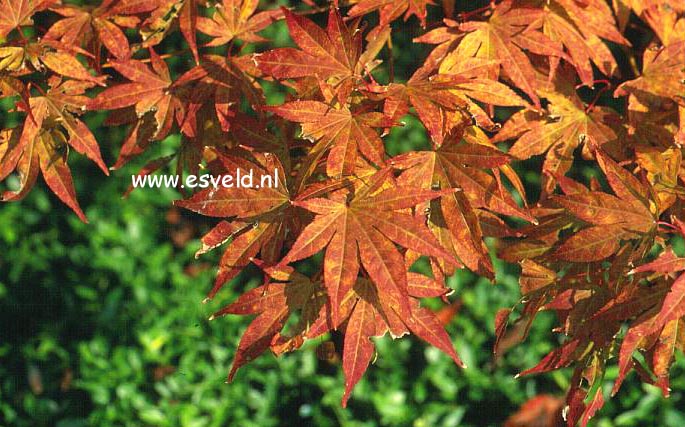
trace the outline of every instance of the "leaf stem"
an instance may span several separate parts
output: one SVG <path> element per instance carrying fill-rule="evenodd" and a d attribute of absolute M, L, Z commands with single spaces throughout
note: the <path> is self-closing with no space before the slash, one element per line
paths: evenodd
<path fill-rule="evenodd" d="M 589 104 L 585 107 L 585 113 L 589 113 L 594 109 L 595 105 L 603 93 L 607 91 L 611 86 L 611 82 L 605 79 L 600 80 L 593 80 L 593 84 L 590 88 L 594 88 L 594 85 L 600 83 L 604 85 L 597 93 Z M 575 87 L 577 89 L 586 85 L 582 84 Z"/>
<path fill-rule="evenodd" d="M 483 12 L 485 12 L 489 10 L 494 10 L 496 5 L 496 1 L 492 0 L 489 4 L 489 5 L 478 8 L 468 12 L 461 12 L 457 15 L 460 21 L 464 22 L 474 16 Z"/>
<path fill-rule="evenodd" d="M 679 232 L 678 228 L 671 224 L 667 222 L 663 221 L 658 221 L 656 225 L 661 226 L 669 229 L 675 232 Z"/>
<path fill-rule="evenodd" d="M 394 67 L 394 59 L 393 50 L 392 37 L 388 37 L 387 44 L 389 51 L 389 83 L 393 83 L 394 81 L 395 76 Z"/>

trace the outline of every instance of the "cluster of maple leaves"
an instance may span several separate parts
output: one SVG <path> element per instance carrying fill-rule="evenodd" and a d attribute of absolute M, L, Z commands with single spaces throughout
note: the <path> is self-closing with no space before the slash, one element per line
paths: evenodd
<path fill-rule="evenodd" d="M 430 52 L 406 82 L 394 82 L 392 66 L 379 58 L 392 54 L 392 34 L 406 27 L 398 18 L 417 20 L 425 29 L 430 0 L 354 0 L 321 7 L 303 0 L 305 13 L 329 14 L 324 28 L 299 12 L 283 8 L 258 11 L 258 0 L 105 0 L 97 7 L 77 6 L 55 0 L 0 0 L 0 95 L 12 99 L 24 122 L 0 133 L 0 181 L 16 175 L 20 186 L 1 195 L 6 202 L 23 198 L 41 173 L 48 187 L 84 221 L 67 162 L 70 147 L 109 173 L 95 137 L 79 117 L 86 111 L 109 111 L 106 125 L 129 127 L 113 171 L 172 133 L 181 133 L 183 143 L 174 155 L 154 160 L 139 172 L 147 175 L 171 163 L 179 173 L 254 171 L 256 176 L 279 173 L 281 186 L 273 188 L 208 188 L 177 202 L 178 206 L 221 220 L 203 239 L 198 255 L 225 245 L 211 297 L 251 263 L 264 271 L 264 283 L 213 315 L 256 315 L 242 336 L 230 374 L 268 349 L 277 355 L 300 348 L 304 342 L 338 329 L 344 334 L 342 362 L 346 379 L 343 406 L 374 356 L 373 336 L 413 334 L 439 348 L 463 367 L 438 317 L 419 302 L 425 298 L 446 298 L 445 277 L 463 267 L 494 280 L 494 268 L 484 237 L 496 237 L 498 257 L 521 265 L 521 305 L 496 314 L 497 352 L 512 334 L 522 341 L 538 312 L 549 309 L 558 315 L 563 344 L 522 375 L 574 366 L 564 414 L 569 426 L 586 423 L 604 403 L 602 385 L 607 365 L 619 360 L 614 394 L 630 370 L 669 393 L 668 372 L 676 350 L 685 348 L 685 261 L 671 247 L 674 235 L 685 237 L 685 167 L 682 163 L 685 132 L 685 4 L 679 1 L 593 0 L 506 0 L 456 15 L 454 1 L 442 1 L 444 20 L 435 22 L 413 42 L 427 45 Z M 431 140 L 431 149 L 389 156 L 383 139 L 408 113 L 418 117 Z M 162 51 L 165 38 L 178 29 L 185 39 L 193 66 L 173 77 Z M 543 155 L 538 201 L 532 202 L 513 164 Z M 259 31 L 284 19 L 294 46 L 271 50 Z M 585 185 L 567 176 L 575 161 L 592 161 L 603 174 Z M 288 88 L 286 102 L 267 106 L 262 84 L 274 80 Z M 324 253 L 318 273 L 308 276 L 295 270 L 296 262 Z M 409 271 L 421 257 L 430 263 L 431 276 Z M 595 105 L 601 94 L 611 88 L 615 107 Z M 589 90 L 598 96 L 587 104 L 579 94 Z M 244 53 L 254 43 L 261 53 Z M 48 25 L 33 24 L 34 14 Z M 367 31 L 364 20 L 378 23 Z"/>

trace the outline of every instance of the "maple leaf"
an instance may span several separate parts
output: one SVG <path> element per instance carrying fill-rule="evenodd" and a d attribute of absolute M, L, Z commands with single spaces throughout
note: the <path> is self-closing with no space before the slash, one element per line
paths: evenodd
<path fill-rule="evenodd" d="M 593 77 L 592 62 L 606 75 L 613 75 L 617 68 L 617 63 L 607 46 L 602 42 L 601 38 L 623 45 L 629 45 L 628 41 L 621 35 L 616 26 L 612 10 L 605 2 L 579 2 L 575 0 L 555 0 L 544 4 L 541 15 L 533 26 L 541 28 L 544 34 L 556 42 L 563 44 L 583 84 L 593 87 Z"/>
<path fill-rule="evenodd" d="M 627 40 L 623 37 L 616 27 L 613 12 L 608 4 L 600 2 L 569 0 L 555 0 L 565 11 L 572 22 L 578 27 L 585 38 L 590 39 L 595 35 L 618 44 L 629 44 Z"/>
<path fill-rule="evenodd" d="M 464 192 L 443 195 L 437 203 L 430 203 L 429 226 L 447 248 L 453 248 L 458 259 L 469 268 L 492 278 L 492 265 L 486 248 L 483 242 L 483 234 L 475 209 L 486 209 L 496 213 L 517 216 L 532 222 L 536 221 L 530 214 L 516 204 L 512 197 L 486 169 L 506 165 L 509 161 L 509 157 L 492 146 L 470 143 L 462 140 L 464 130 L 463 125 L 460 131 L 458 127 L 445 141 L 442 145 L 433 151 L 418 151 L 397 156 L 390 160 L 393 166 L 404 171 L 397 180 L 400 183 L 426 189 L 437 188 L 443 189 L 458 188 Z"/>
<path fill-rule="evenodd" d="M 634 232 L 647 233 L 654 225 L 653 217 L 647 208 L 637 209 L 629 203 L 606 193 L 589 192 L 586 193 L 553 198 L 557 203 L 579 218 L 592 224 L 593 226 L 579 231 L 561 244 L 556 250 L 554 254 L 558 259 L 580 262 L 601 260 L 615 253 L 619 248 L 619 240 L 634 238 Z"/>
<path fill-rule="evenodd" d="M 54 121 L 66 131 L 68 136 L 67 143 L 78 152 L 88 157 L 100 167 L 105 174 L 110 175 L 101 155 L 98 144 L 93 134 L 84 123 L 77 118 L 75 114 L 79 114 L 83 112 L 89 100 L 85 95 L 85 90 L 93 87 L 92 83 L 71 81 L 53 81 L 51 88 L 43 98 L 47 107 L 50 120 Z"/>
<path fill-rule="evenodd" d="M 620 388 L 629 370 L 635 366 L 632 358 L 634 352 L 640 348 L 653 348 L 658 340 L 668 341 L 678 339 L 677 328 L 681 327 L 679 319 L 685 316 L 685 310 L 683 310 L 683 295 L 685 295 L 685 276 L 681 275 L 671 286 L 670 292 L 666 296 L 661 304 L 646 312 L 631 324 L 623 339 L 619 353 L 619 372 L 611 394 L 616 394 Z M 675 346 L 671 346 L 670 352 L 658 354 L 656 360 L 652 359 L 652 363 L 663 364 L 669 367 Z M 667 397 L 669 393 L 668 383 L 663 383 L 663 367 L 658 367 L 664 393 Z M 670 328 L 676 328 L 675 332 Z"/>
<path fill-rule="evenodd" d="M 649 192 L 642 183 L 617 164 L 594 144 L 591 144 L 599 164 L 616 196 L 601 192 L 584 190 L 561 196 L 552 197 L 553 203 L 565 208 L 567 212 L 591 226 L 583 229 L 572 235 L 555 249 L 554 256 L 563 260 L 581 262 L 595 261 L 604 259 L 615 253 L 619 249 L 621 240 L 639 239 L 643 241 L 645 248 L 649 246 L 656 224 L 656 220 L 648 198 Z"/>
<path fill-rule="evenodd" d="M 215 55 L 203 55 L 201 64 L 193 68 L 178 78 L 171 87 L 185 103 L 185 115 L 180 125 L 182 132 L 192 138 L 197 138 L 206 126 L 201 120 L 211 120 L 203 109 L 214 103 L 214 115 L 220 126 L 220 131 L 228 132 L 234 117 L 238 112 L 242 97 L 247 98 L 253 108 L 260 111 L 264 102 L 263 97 L 256 89 L 252 81 L 246 74 L 239 59 L 234 57 L 225 58 Z"/>
<path fill-rule="evenodd" d="M 129 80 L 129 82 L 111 86 L 107 88 L 90 101 L 87 107 L 90 110 L 109 110 L 120 109 L 133 106 L 138 117 L 142 117 L 148 112 L 153 111 L 156 124 L 154 137 L 160 139 L 168 133 L 173 123 L 174 116 L 182 112 L 183 107 L 179 99 L 172 94 L 169 89 L 172 83 L 168 68 L 164 60 L 157 55 L 153 49 L 149 49 L 151 67 L 138 60 L 129 59 L 121 61 L 113 61 L 111 64 L 113 68 Z"/>
<path fill-rule="evenodd" d="M 348 297 L 342 303 L 346 313 L 347 322 L 344 330 L 343 357 L 343 370 L 345 374 L 345 389 L 342 399 L 342 406 L 346 407 L 351 392 L 366 370 L 374 354 L 374 346 L 370 338 L 376 336 L 383 336 L 390 326 L 388 314 L 391 309 L 384 305 L 374 288 L 372 283 L 367 280 L 359 279 L 352 290 L 348 295 L 352 294 L 356 295 L 356 303 Z M 398 317 L 395 321 L 400 323 L 404 330 L 409 330 L 423 340 L 435 346 L 451 357 L 458 366 L 465 366 L 454 350 L 449 337 L 435 314 L 431 311 L 418 305 L 418 301 L 411 301 L 409 317 Z"/>
<path fill-rule="evenodd" d="M 216 6 L 211 19 L 201 17 L 197 17 L 197 27 L 199 31 L 215 38 L 206 46 L 220 46 L 230 42 L 236 38 L 246 42 L 263 42 L 267 40 L 256 34 L 272 23 L 282 18 L 284 13 L 280 10 L 266 11 L 255 14 L 258 6 L 258 0 L 224 0 Z"/>
<path fill-rule="evenodd" d="M 685 67 L 683 67 L 683 58 L 685 54 L 685 39 L 661 48 L 649 48 L 644 51 L 642 75 L 636 79 L 625 82 L 618 86 L 613 95 L 618 96 L 624 96 L 631 93 L 639 97 L 652 96 L 671 98 L 681 105 L 685 105 L 685 85 L 683 81 L 685 77 Z"/>
<path fill-rule="evenodd" d="M 96 142 L 92 134 L 83 123 L 71 115 L 69 109 L 83 103 L 87 98 L 81 95 L 83 88 L 66 81 L 63 85 L 56 86 L 44 96 L 29 98 L 29 105 L 32 118 L 28 118 L 22 127 L 9 130 L 5 135 L 7 146 L 0 161 L 0 179 L 4 180 L 15 168 L 20 178 L 20 188 L 14 192 L 7 192 L 1 197 L 5 201 L 19 200 L 24 197 L 33 186 L 40 171 L 50 189 L 67 205 L 73 210 L 82 221 L 88 222 L 77 201 L 71 173 L 66 161 L 68 153 L 67 144 L 94 160 L 107 175 L 107 169 L 103 162 Z"/>
<path fill-rule="evenodd" d="M 39 42 L 27 41 L 18 46 L 10 46 L 0 47 L 0 70 L 18 74 L 24 74 L 32 70 L 43 73 L 48 69 L 56 74 L 74 79 L 93 83 L 103 86 L 107 76 L 93 76 L 82 64 L 75 55 L 84 51 L 67 47 L 56 41 L 45 39 Z"/>
<path fill-rule="evenodd" d="M 354 23 L 350 28 L 344 24 L 337 9 L 331 8 L 326 29 L 324 30 L 306 18 L 297 15 L 284 8 L 282 10 L 288 25 L 290 36 L 300 49 L 290 48 L 282 48 L 255 55 L 254 59 L 259 69 L 264 73 L 277 79 L 296 78 L 315 76 L 329 83 L 337 88 L 338 98 L 343 105 L 354 87 L 361 79 L 362 72 L 369 70 L 371 63 L 382 47 L 389 34 L 389 30 L 378 36 L 362 52 L 362 35 Z"/>
<path fill-rule="evenodd" d="M 668 11 L 670 11 L 681 14 L 685 12 L 685 8 L 682 3 L 676 0 L 621 0 L 614 6 L 618 13 L 623 7 L 631 9 L 640 17 L 644 17 L 645 12 L 646 12 L 653 8 L 662 7 Z"/>
<path fill-rule="evenodd" d="M 17 29 L 23 26 L 29 26 L 33 24 L 31 17 L 37 12 L 47 9 L 58 0 L 2 0 L 0 3 L 0 39 L 4 39 L 12 30 Z"/>
<path fill-rule="evenodd" d="M 679 6 L 670 2 L 650 2 L 653 4 L 647 4 L 645 9 L 639 13 L 644 21 L 650 26 L 664 46 L 669 46 L 685 40 L 684 32 L 685 28 L 685 19 L 681 16 L 685 11 L 681 5 Z"/>
<path fill-rule="evenodd" d="M 384 113 L 389 121 L 396 122 L 409 112 L 409 107 L 413 106 L 418 116 L 428 131 L 434 143 L 439 146 L 445 137 L 463 118 L 463 114 L 469 107 L 469 102 L 458 94 L 452 93 L 456 86 L 453 79 L 441 79 L 440 75 L 429 77 L 430 70 L 420 69 L 404 84 L 392 83 L 387 86 L 371 85 L 367 89 L 378 99 L 384 99 Z"/>
<path fill-rule="evenodd" d="M 631 270 L 628 274 L 635 274 L 647 272 L 661 273 L 662 274 L 674 273 L 685 270 L 685 258 L 678 257 L 672 249 L 673 248 L 668 248 L 662 252 L 656 260 L 642 265 Z"/>
<path fill-rule="evenodd" d="M 425 63 L 436 66 L 449 54 L 453 52 L 459 41 L 467 34 L 459 29 L 460 23 L 446 17 L 442 22 L 446 25 L 435 28 L 420 36 L 413 39 L 413 42 L 431 44 L 436 46 L 430 53 Z"/>
<path fill-rule="evenodd" d="M 373 303 L 365 298 L 359 298 L 354 306 L 347 322 L 343 347 L 343 370 L 345 374 L 345 390 L 342 399 L 342 406 L 346 407 L 349 396 L 352 389 L 363 375 L 367 368 L 374 354 L 374 345 L 369 339 L 377 334 L 377 322 L 376 317 L 380 315 L 374 308 Z"/>
<path fill-rule="evenodd" d="M 540 9 L 529 7 L 513 7 L 513 1 L 505 1 L 497 6 L 487 21 L 473 21 L 459 24 L 458 28 L 467 33 L 460 39 L 456 48 L 450 55 L 456 58 L 476 58 L 486 61 L 495 61 L 500 67 L 491 67 L 485 78 L 496 81 L 501 73 L 508 77 L 514 85 L 522 90 L 533 102 L 536 107 L 540 109 L 540 102 L 537 93 L 537 87 L 533 65 L 522 49 L 526 49 L 534 53 L 547 56 L 566 57 L 559 45 L 541 33 L 534 31 L 524 31 L 543 13 Z"/>
<path fill-rule="evenodd" d="M 333 77 L 343 78 L 353 75 L 361 52 L 361 34 L 352 36 L 352 32 L 342 23 L 342 19 L 336 9 L 331 9 L 327 29 L 322 29 L 308 19 L 295 14 L 284 8 L 283 13 L 286 19 L 291 37 L 301 50 L 290 48 L 281 48 L 257 55 L 255 59 L 259 68 L 265 73 L 280 79 L 302 77 L 317 74 L 324 80 Z"/>
<path fill-rule="evenodd" d="M 682 153 L 678 145 L 682 145 L 684 133 L 679 130 L 679 106 L 668 99 L 641 92 L 638 97 L 634 94 L 628 95 L 628 116 L 625 128 L 625 137 L 635 152 L 635 160 L 641 169 L 646 172 L 648 180 L 656 192 L 659 203 L 659 207 L 662 212 L 668 209 L 678 199 L 678 183 Z"/>
<path fill-rule="evenodd" d="M 331 329 L 337 329 L 344 321 L 343 370 L 346 378 L 342 406 L 346 406 L 351 391 L 366 370 L 374 353 L 374 344 L 370 341 L 371 337 L 384 335 L 391 328 L 404 331 L 410 330 L 424 340 L 436 346 L 450 356 L 458 365 L 463 366 L 452 346 L 449 337 L 434 314 L 429 310 L 418 306 L 418 301 L 413 301 L 409 318 L 401 320 L 388 304 L 380 299 L 372 282 L 359 278 L 340 301 L 340 310 L 344 316 L 336 322 L 330 320 L 328 304 L 323 300 L 319 283 L 286 266 L 267 267 L 264 263 L 255 260 L 268 276 L 265 284 L 246 292 L 231 304 L 212 315 L 209 320 L 229 314 L 248 315 L 257 315 L 241 338 L 229 376 L 229 382 L 241 366 L 255 358 L 269 348 L 277 355 L 300 347 L 305 340 L 317 337 Z M 287 320 L 294 311 L 301 312 L 300 320 L 290 333 L 282 331 Z M 234 229 L 229 223 L 223 222 L 217 227 L 226 231 Z M 218 234 L 214 234 L 206 243 L 219 244 Z"/>
<path fill-rule="evenodd" d="M 409 272 L 410 315 L 406 317 L 400 317 L 387 300 L 381 297 L 373 283 L 360 277 L 340 301 L 340 319 L 336 322 L 330 317 L 331 304 L 322 304 L 318 317 L 303 334 L 304 339 L 313 339 L 328 331 L 338 329 L 344 321 L 343 368 L 345 375 L 345 389 L 342 400 L 343 407 L 347 406 L 347 401 L 353 388 L 365 372 L 374 353 L 374 347 L 369 338 L 382 336 L 390 330 L 392 337 L 398 337 L 410 331 L 423 340 L 435 346 L 446 354 L 460 367 L 466 367 L 456 353 L 446 332 L 438 316 L 430 310 L 420 307 L 416 298 L 426 296 L 425 290 L 419 290 L 414 286 L 416 279 L 425 284 L 428 278 L 418 279 Z M 429 293 L 433 296 L 437 295 L 434 290 Z"/>
<path fill-rule="evenodd" d="M 420 20 L 422 27 L 426 27 L 427 5 L 436 5 L 432 0 L 355 0 L 350 2 L 354 5 L 348 12 L 348 17 L 357 17 L 365 15 L 377 10 L 380 12 L 380 20 L 379 27 L 385 27 L 404 14 L 404 21 L 408 20 L 411 16 L 415 16 Z"/>
<path fill-rule="evenodd" d="M 270 277 L 266 283 L 243 294 L 236 301 L 213 314 L 209 320 L 230 314 L 245 315 L 257 315 L 242 335 L 231 369 L 228 375 L 228 380 L 232 381 L 237 370 L 246 363 L 252 360 L 268 349 L 277 338 L 287 319 L 294 311 L 311 312 L 317 313 L 322 302 L 317 297 L 318 285 L 307 277 L 291 269 L 276 271 L 272 269 L 266 269 L 273 277 L 286 283 L 272 281 Z"/>
<path fill-rule="evenodd" d="M 116 17 L 113 12 L 117 2 L 113 0 L 106 0 L 99 6 L 91 10 L 69 5 L 53 6 L 51 10 L 64 17 L 51 26 L 44 37 L 48 39 L 60 40 L 63 44 L 81 47 L 96 40 L 106 47 L 108 51 L 118 59 L 126 59 L 131 55 L 129 44 L 125 34 L 116 23 Z"/>
<path fill-rule="evenodd" d="M 122 2 L 114 7 L 114 11 L 125 14 L 133 14 L 148 13 L 147 18 L 137 26 L 143 41 L 142 47 L 147 48 L 159 45 L 176 23 L 179 29 L 183 26 L 182 33 L 195 57 L 197 51 L 194 27 L 196 23 L 196 0 L 161 0 L 145 1 L 131 0 Z"/>
<path fill-rule="evenodd" d="M 108 115 L 104 123 L 107 126 L 116 126 L 125 125 L 133 123 L 124 140 L 118 157 L 111 169 L 115 170 L 120 168 L 124 165 L 131 159 L 145 151 L 154 139 L 156 133 L 157 127 L 153 112 L 144 113 L 142 117 L 138 117 L 133 108 L 128 108 L 121 110 L 115 110 Z M 141 171 L 141 175 L 145 175 L 149 174 Z M 153 170 L 149 170 L 150 173 L 159 168 Z M 162 167 L 165 163 L 158 166 Z"/>
<path fill-rule="evenodd" d="M 614 293 L 610 284 L 604 282 L 602 270 L 589 273 L 592 283 L 601 283 L 600 287 L 603 291 L 596 292 L 583 285 L 582 275 L 576 276 L 576 270 L 572 269 L 563 277 L 555 277 L 551 284 L 529 295 L 530 301 L 526 304 L 525 313 L 536 313 L 541 307 L 540 301 L 550 301 L 541 308 L 556 311 L 563 326 L 557 329 L 570 337 L 566 342 L 543 358 L 538 365 L 523 372 L 519 375 L 538 374 L 565 367 L 577 361 L 572 381 L 575 386 L 570 389 L 566 397 L 566 425 L 571 426 L 579 424 L 584 427 L 588 422 L 604 404 L 604 395 L 595 385 L 603 383 L 607 352 L 621 328 L 622 323 L 656 302 L 654 295 L 661 295 L 656 288 L 647 290 L 633 282 L 626 282 L 624 287 Z"/>
<path fill-rule="evenodd" d="M 505 123 L 500 132 L 493 137 L 492 142 L 497 143 L 512 139 L 517 139 L 507 153 L 518 159 L 527 159 L 533 156 L 545 154 L 543 185 L 544 195 L 551 194 L 556 186 L 554 177 L 566 174 L 572 165 L 575 149 L 587 138 L 592 138 L 598 144 L 603 145 L 616 139 L 616 134 L 606 123 L 617 117 L 612 109 L 596 106 L 586 108 L 576 93 L 567 73 L 559 73 L 553 88 L 540 89 L 539 93 L 549 101 L 546 114 L 540 115 L 530 110 L 523 110 L 516 113 Z"/>
<path fill-rule="evenodd" d="M 438 78 L 446 82 L 451 82 L 455 85 L 449 90 L 467 101 L 469 113 L 476 119 L 476 124 L 488 130 L 499 130 L 499 125 L 493 122 L 481 107 L 474 100 L 485 104 L 509 107 L 527 106 L 526 102 L 507 86 L 495 80 L 491 80 L 480 76 L 493 75 L 492 69 L 500 66 L 497 61 L 480 60 L 479 58 L 457 58 L 454 51 L 440 62 Z"/>
<path fill-rule="evenodd" d="M 363 109 L 352 111 L 347 107 L 333 108 L 327 104 L 317 101 L 296 101 L 276 106 L 264 108 L 288 120 L 301 123 L 302 127 L 302 136 L 317 142 L 310 152 L 312 156 L 320 156 L 323 152 L 328 151 L 326 166 L 327 174 L 332 177 L 351 174 L 354 170 L 358 152 L 360 152 L 369 160 L 380 166 L 384 164 L 384 147 L 382 141 L 374 127 L 381 127 L 384 122 L 382 114 L 375 112 L 368 112 Z"/>
<path fill-rule="evenodd" d="M 374 347 L 369 338 L 376 336 L 383 336 L 389 328 L 393 334 L 399 334 L 398 330 L 405 332 L 410 331 L 423 340 L 435 346 L 451 357 L 456 364 L 461 367 L 465 366 L 454 350 L 449 337 L 436 314 L 429 310 L 418 305 L 418 301 L 413 301 L 410 307 L 410 317 L 406 318 L 397 317 L 376 292 L 372 283 L 364 279 L 359 279 L 352 290 L 348 293 L 341 303 L 341 310 L 345 312 L 346 323 L 344 331 L 345 335 L 343 349 L 343 370 L 345 374 L 345 389 L 342 400 L 342 406 L 346 407 L 349 396 L 353 388 L 365 372 L 374 353 Z M 308 334 L 311 337 L 316 336 L 327 330 L 328 326 L 322 328 L 314 324 Z M 317 323 L 324 324 L 320 320 L 327 315 L 326 305 L 324 305 Z"/>
<path fill-rule="evenodd" d="M 179 27 L 182 34 L 189 46 L 196 63 L 199 63 L 199 56 L 197 44 L 196 33 L 198 14 L 198 0 L 184 0 L 179 13 Z"/>
<path fill-rule="evenodd" d="M 266 263 L 275 264 L 279 256 L 288 230 L 294 231 L 298 229 L 298 216 L 290 203 L 289 188 L 284 169 L 279 159 L 271 154 L 253 153 L 250 158 L 243 155 L 221 153 L 215 149 L 208 149 L 214 159 L 212 163 L 215 175 L 226 175 L 237 176 L 239 170 L 245 173 L 252 170 L 254 182 L 262 182 L 262 176 L 278 174 L 279 186 L 263 186 L 258 189 L 239 186 L 215 188 L 211 186 L 196 193 L 188 199 L 176 201 L 175 205 L 212 217 L 230 218 L 234 223 L 234 227 L 226 227 L 221 223 L 205 237 L 213 241 L 230 242 L 221 259 L 214 287 L 209 294 L 209 298 L 213 297 L 227 281 L 233 278 L 261 252 L 262 258 Z M 217 245 L 212 244 L 201 251 L 197 255 Z"/>
<path fill-rule="evenodd" d="M 239 186 L 226 187 L 222 185 L 218 188 L 208 188 L 196 193 L 189 199 L 176 202 L 179 206 L 190 209 L 208 216 L 219 217 L 234 217 L 243 219 L 261 215 L 276 209 L 288 201 L 288 197 L 282 186 L 278 188 L 243 188 Z M 246 173 L 252 169 L 244 166 L 255 167 L 261 174 L 255 176 L 261 179 L 265 171 L 258 166 L 236 157 L 225 155 L 220 155 L 221 161 L 227 166 L 237 169 L 242 165 Z"/>
<path fill-rule="evenodd" d="M 633 367 L 632 356 L 635 351 L 642 348 L 651 349 L 653 356 L 649 362 L 657 376 L 657 383 L 663 391 L 664 396 L 668 396 L 670 392 L 668 377 L 668 371 L 673 359 L 674 350 L 679 347 L 684 348 L 685 338 L 681 329 L 685 320 L 685 274 L 681 273 L 670 285 L 667 293 L 661 296 L 661 301 L 650 310 L 631 324 L 623 339 L 619 354 L 619 373 L 615 382 L 612 394 L 616 394 L 620 388 L 629 370 Z M 654 273 L 654 275 L 671 275 L 685 271 L 685 258 L 679 258 L 669 246 L 653 261 L 632 269 L 628 274 Z"/>
<path fill-rule="evenodd" d="M 395 247 L 395 243 L 423 254 L 451 260 L 453 256 L 445 251 L 425 226 L 410 214 L 401 212 L 423 202 L 440 196 L 441 192 L 405 187 L 397 187 L 377 192 L 372 190 L 384 181 L 388 173 L 379 172 L 373 179 L 369 187 L 356 192 L 350 201 L 318 198 L 297 201 L 296 205 L 315 213 L 316 217 L 303 230 L 282 262 L 289 263 L 308 257 L 325 248 L 324 267 L 324 281 L 329 297 L 333 322 L 337 323 L 340 316 L 339 310 L 340 302 L 356 281 L 361 264 L 375 285 L 393 310 L 406 318 L 410 312 L 406 269 L 402 255 Z"/>

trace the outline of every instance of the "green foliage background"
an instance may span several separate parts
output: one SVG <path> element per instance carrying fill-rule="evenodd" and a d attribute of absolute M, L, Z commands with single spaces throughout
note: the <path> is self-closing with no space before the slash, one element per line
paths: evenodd
<path fill-rule="evenodd" d="M 75 155 L 70 157 L 79 199 L 91 223 L 85 226 L 41 184 L 21 203 L 0 205 L 0 427 L 157 426 L 161 427 L 276 426 L 499 426 L 520 404 L 539 393 L 563 394 L 568 385 L 568 372 L 516 380 L 513 375 L 530 366 L 552 348 L 554 318 L 541 316 L 527 341 L 508 352 L 497 364 L 492 357 L 494 315 L 498 308 L 514 306 L 518 299 L 516 266 L 498 264 L 496 286 L 465 271 L 450 278 L 448 283 L 464 306 L 448 327 L 460 354 L 470 368 L 461 371 L 445 356 L 411 338 L 379 340 L 377 360 L 355 390 L 348 409 L 339 408 L 343 382 L 340 365 L 317 360 L 315 349 L 320 341 L 308 343 L 302 351 L 276 359 L 269 354 L 241 370 L 232 385 L 224 382 L 241 333 L 249 319 L 230 316 L 209 322 L 207 316 L 255 284 L 256 276 L 246 273 L 224 288 L 212 303 L 201 304 L 206 292 L 210 289 L 217 252 L 195 260 L 192 255 L 199 246 L 198 236 L 210 225 L 204 218 L 182 213 L 182 221 L 194 227 L 193 240 L 177 247 L 170 236 L 179 228 L 166 220 L 172 201 L 181 197 L 173 190 L 135 190 L 126 200 L 121 197 L 136 170 L 148 160 L 173 151 L 180 141 L 173 135 L 136 162 L 106 178 L 90 163 Z M 592 423 L 597 426 L 684 426 L 685 365 L 681 356 L 673 371 L 673 396 L 665 401 L 656 389 L 631 380 Z M 415 27 L 396 34 L 394 56 L 398 78 L 406 79 L 426 53 L 426 47 L 411 42 Z M 407 116 L 405 128 L 394 129 L 386 144 L 392 154 L 428 144 L 421 123 Z M 124 130 L 102 127 L 103 114 L 88 114 L 85 119 L 102 144 L 106 162 L 113 164 Z M 266 35 L 280 45 L 289 43 L 285 26 L 276 24 Z M 7 128 L 14 120 L 5 102 L 0 110 L 0 122 Z M 529 169 L 520 171 L 532 190 L 539 177 Z M 177 71 L 190 64 L 185 56 L 168 61 Z M 269 88 L 268 99 L 273 104 L 283 97 L 274 86 Z M 576 174 L 588 176 L 594 171 L 578 168 Z"/>

